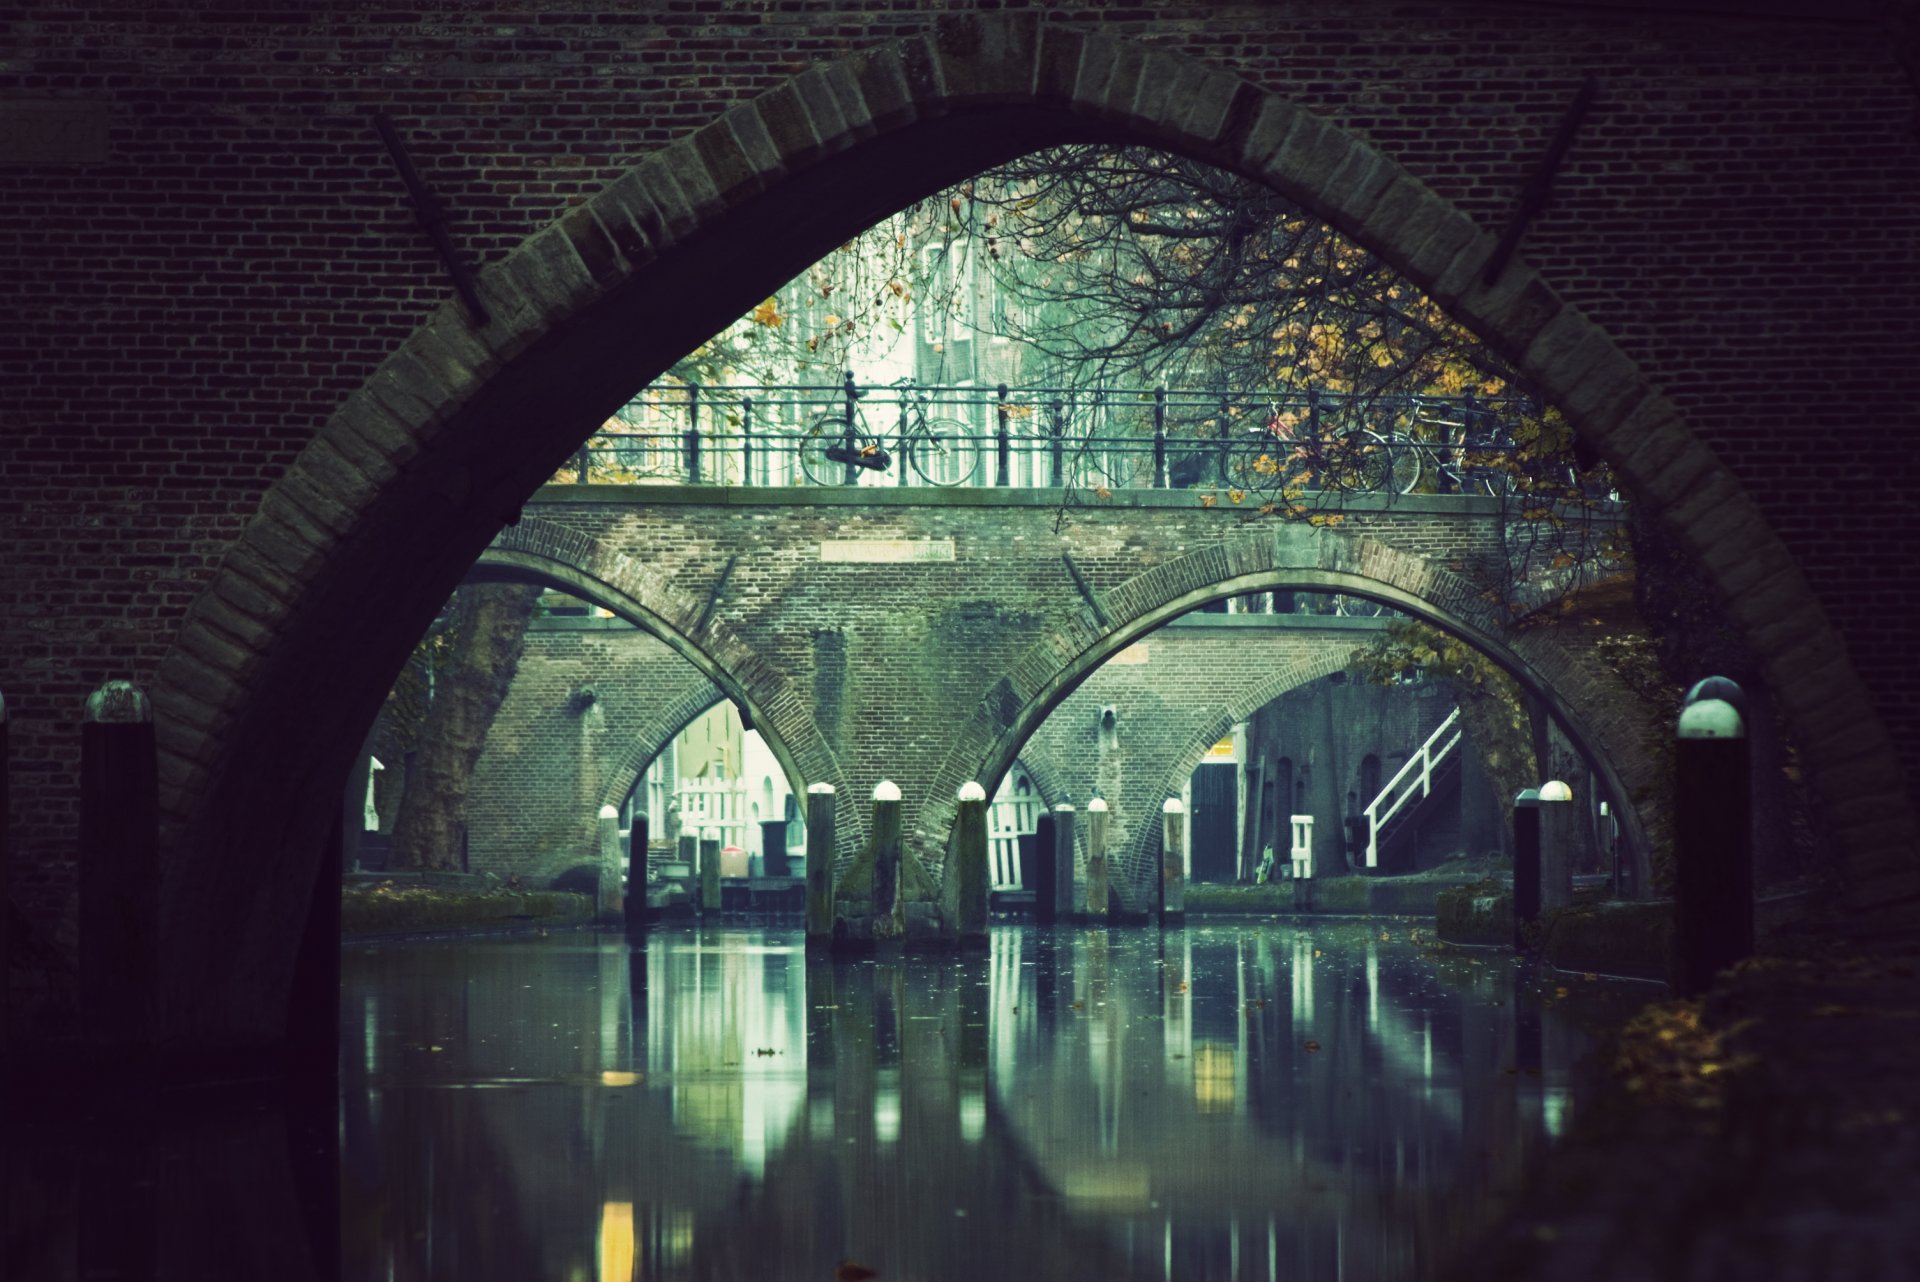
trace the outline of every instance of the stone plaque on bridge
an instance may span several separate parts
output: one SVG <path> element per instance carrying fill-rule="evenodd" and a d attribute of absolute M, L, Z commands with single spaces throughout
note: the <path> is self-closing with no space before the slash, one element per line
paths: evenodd
<path fill-rule="evenodd" d="M 956 560 L 955 543 L 951 538 L 918 540 L 845 540 L 823 541 L 820 546 L 821 562 L 865 563 L 952 562 Z"/>

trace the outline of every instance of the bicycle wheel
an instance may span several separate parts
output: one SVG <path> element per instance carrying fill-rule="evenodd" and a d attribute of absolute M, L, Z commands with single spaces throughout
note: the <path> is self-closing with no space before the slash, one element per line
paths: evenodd
<path fill-rule="evenodd" d="M 813 420 L 806 428 L 797 430 L 793 434 L 794 446 L 800 472 L 807 484 L 817 486 L 843 485 L 847 483 L 847 467 L 843 462 L 827 459 L 825 449 L 842 446 L 848 436 L 846 419 L 840 414 L 827 414 Z M 857 449 L 862 437 L 856 425 L 853 437 Z"/>
<path fill-rule="evenodd" d="M 1377 601 L 1368 598 L 1337 594 L 1333 597 L 1335 614 L 1344 617 L 1378 617 L 1385 613 L 1388 607 Z"/>
<path fill-rule="evenodd" d="M 928 418 L 922 420 L 912 432 L 905 451 L 916 474 L 929 485 L 946 487 L 967 484 L 974 481 L 981 465 L 981 448 L 978 438 L 967 424 L 954 419 Z"/>
<path fill-rule="evenodd" d="M 1404 494 L 1412 491 L 1419 482 L 1421 470 L 1420 449 L 1405 437 L 1385 437 L 1367 428 L 1345 439 L 1340 448 L 1339 473 L 1347 482 L 1342 488 L 1358 492 L 1377 494 Z"/>

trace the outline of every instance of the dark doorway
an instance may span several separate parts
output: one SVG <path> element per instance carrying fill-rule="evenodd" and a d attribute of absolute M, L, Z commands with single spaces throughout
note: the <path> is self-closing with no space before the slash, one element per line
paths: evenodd
<path fill-rule="evenodd" d="M 1196 882 L 1231 882 L 1236 880 L 1237 768 L 1232 762 L 1202 764 L 1192 775 L 1191 862 L 1192 880 Z"/>

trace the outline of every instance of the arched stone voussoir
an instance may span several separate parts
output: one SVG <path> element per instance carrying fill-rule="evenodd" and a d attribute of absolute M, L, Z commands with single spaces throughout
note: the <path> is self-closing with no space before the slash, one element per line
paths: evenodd
<path fill-rule="evenodd" d="M 166 705 L 192 709 L 232 745 L 210 756 L 163 724 L 158 730 L 177 762 L 167 802 L 203 827 L 178 864 L 207 864 L 206 883 L 223 886 L 257 865 L 260 842 L 304 844 L 298 857 L 258 874 L 260 892 L 288 915 L 307 897 L 322 838 L 297 837 L 331 801 L 309 793 L 353 752 L 340 725 L 299 754 L 272 752 L 280 726 L 313 710 L 311 658 L 364 625 L 370 596 L 390 618 L 423 616 L 458 577 L 454 554 L 396 567 L 376 594 L 347 587 L 379 563 L 371 548 L 479 547 L 536 485 L 538 471 L 588 435 L 604 411 L 725 323 L 719 307 L 665 306 L 723 262 L 776 286 L 799 256 L 952 179 L 954 166 L 1004 147 L 1095 137 L 1148 142 L 1226 165 L 1274 188 L 1377 253 L 1519 367 L 1613 465 L 1625 489 L 1658 509 L 1728 471 L 1646 380 L 1631 356 L 1518 257 L 1485 279 L 1495 238 L 1371 141 L 1274 92 L 1081 24 L 994 14 L 969 17 L 814 67 L 791 82 L 810 129 L 785 135 L 769 122 L 781 100 L 765 99 L 652 153 L 588 203 L 588 215 L 569 209 L 479 276 L 490 320 L 479 327 L 453 303 L 428 318 L 320 430 L 332 455 L 297 464 L 262 501 L 260 529 L 236 544 L 204 590 L 231 600 L 237 581 L 266 581 L 275 598 L 256 615 L 268 645 L 209 683 L 175 656 L 204 648 L 218 625 L 204 612 L 190 613 L 155 678 L 192 696 Z M 1806 582 L 1780 573 L 1740 587 L 1724 514 L 1701 513 L 1676 531 L 1745 620 L 1773 612 L 1812 618 L 1811 633 L 1764 630 L 1751 638 L 1757 659 L 1781 682 L 1810 644 L 1840 657 L 1829 700 L 1783 703 L 1794 735 L 1835 700 L 1879 726 L 1872 702 Z M 519 403 L 548 381 L 571 377 L 587 386 L 526 438 L 528 465 L 515 470 L 497 446 L 510 432 L 484 410 Z M 1855 839 L 1836 833 L 1847 860 L 1915 848 L 1910 798 L 1897 787 L 1888 796 L 1906 818 Z M 377 704 L 372 661 L 331 702 L 344 709 Z M 1805 762 L 1818 790 L 1843 772 L 1824 769 L 1834 741 L 1821 737 Z M 232 818 L 242 808 L 252 816 L 303 813 L 284 834 Z M 806 213 L 809 233 L 777 243 L 765 230 Z M 1786 554 L 1764 525 L 1755 544 L 1771 563 Z M 986 142 L 967 133 L 969 112 L 997 126 Z M 605 323 L 647 314 L 645 334 Z M 1742 603 L 1758 592 L 1782 592 L 1762 610 Z M 366 487 L 336 473 L 342 460 L 374 484 Z M 1715 482 L 1726 503 L 1747 499 Z"/>
<path fill-rule="evenodd" d="M 599 541 L 555 522 L 527 519 L 503 531 L 475 565 L 478 573 L 541 580 L 607 609 L 661 639 L 704 674 L 720 695 L 746 707 L 797 794 L 804 795 L 808 784 L 826 781 L 844 794 L 848 784 L 832 748 L 809 713 L 810 704 L 791 675 L 777 668 L 717 619 L 700 620 L 700 607 L 632 556 L 608 552 Z"/>

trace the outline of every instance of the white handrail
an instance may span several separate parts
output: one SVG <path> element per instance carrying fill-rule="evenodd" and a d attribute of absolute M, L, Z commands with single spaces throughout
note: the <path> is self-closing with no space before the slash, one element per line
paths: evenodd
<path fill-rule="evenodd" d="M 1393 796 L 1403 780 L 1418 767 L 1419 796 L 1424 797 L 1430 794 L 1433 771 L 1460 742 L 1461 732 L 1454 728 L 1461 717 L 1457 706 L 1366 807 L 1364 813 L 1368 821 L 1366 868 L 1377 867 L 1379 833 L 1382 825 L 1389 821 L 1415 794 L 1411 786 Z M 1383 814 L 1379 812 L 1380 805 L 1392 795 L 1392 801 Z M 1436 749 L 1436 745 L 1452 730 L 1451 737 Z"/>

